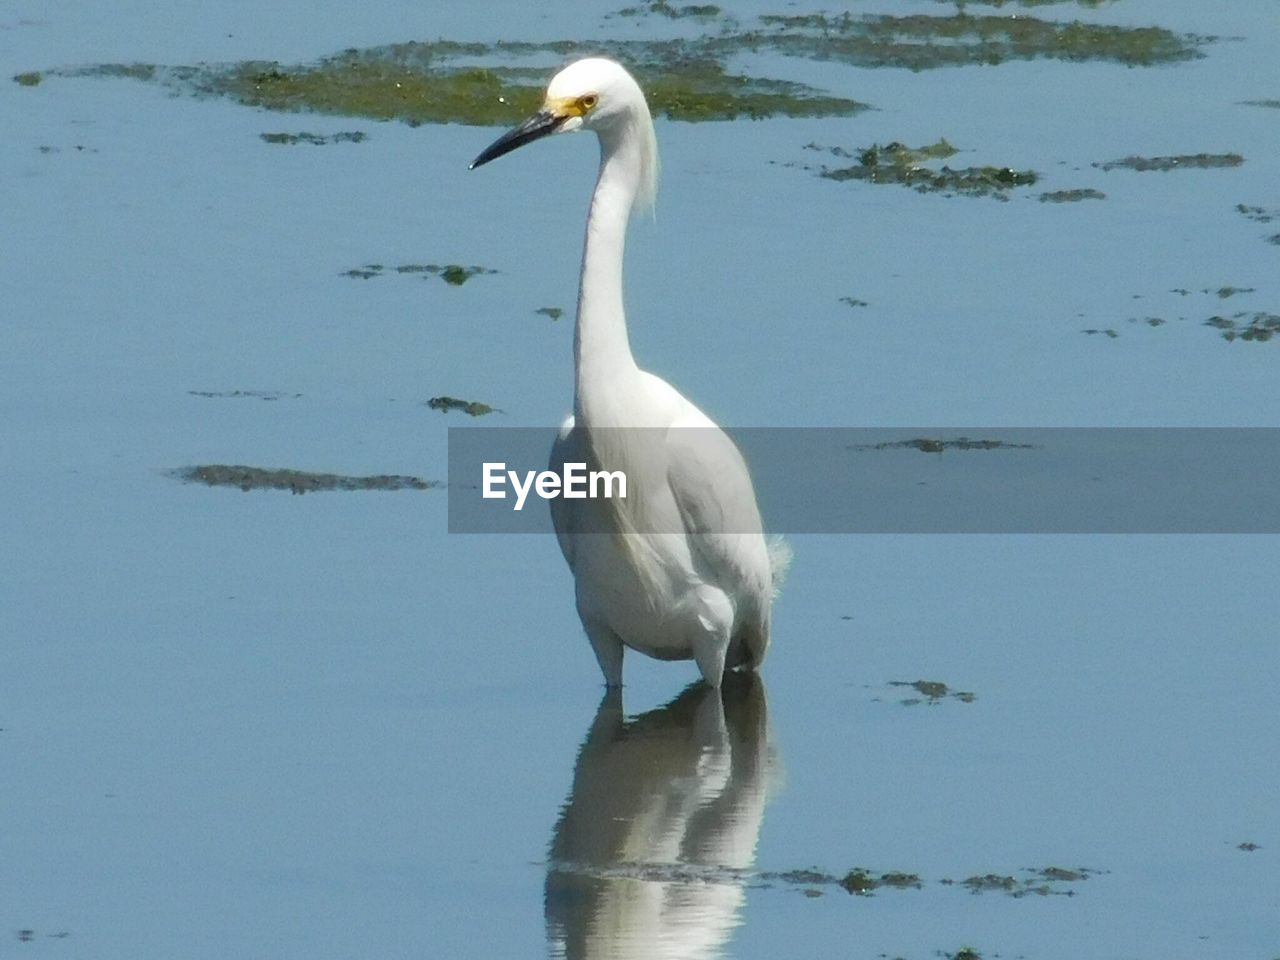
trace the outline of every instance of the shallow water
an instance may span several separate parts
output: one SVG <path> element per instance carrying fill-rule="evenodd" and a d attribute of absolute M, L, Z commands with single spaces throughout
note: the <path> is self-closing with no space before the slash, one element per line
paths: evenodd
<path fill-rule="evenodd" d="M 497 408 L 475 424 L 550 426 L 570 407 L 571 312 L 594 147 L 567 137 L 468 173 L 495 130 L 267 112 L 124 79 L 49 77 L 34 85 L 0 82 L 5 217 L 0 335 L 0 524 L 0 953 L 38 957 L 609 956 L 936 956 L 971 947 L 985 957 L 1273 957 L 1280 953 L 1280 765 L 1275 747 L 1279 545 L 1267 536 L 800 536 L 762 683 L 718 703 L 693 689 L 694 666 L 629 659 L 623 703 L 606 702 L 551 538 L 447 536 L 444 490 L 290 493 L 178 482 L 172 471 L 200 464 L 443 480 L 447 430 L 468 418 L 426 406 L 442 396 Z M 1235 209 L 1280 210 L 1279 111 L 1244 103 L 1280 97 L 1274 3 L 1217 6 L 1120 0 L 1095 10 L 1065 3 L 1017 11 L 1218 36 L 1198 60 L 1154 68 L 1044 60 L 907 72 L 760 54 L 734 64 L 875 106 L 857 117 L 658 124 L 665 168 L 657 218 L 632 227 L 627 297 L 636 353 L 720 420 L 745 426 L 1276 426 L 1280 341 L 1227 339 L 1210 318 L 1279 312 L 1277 227 Z M 4 74 L 105 63 L 304 62 L 345 49 L 409 40 L 667 36 L 716 28 L 692 20 L 611 18 L 569 6 L 225 5 L 62 4 L 56 11 L 19 1 L 0 14 Z M 1034 169 L 1041 178 L 1002 201 L 818 177 L 821 147 L 933 144 L 944 137 L 962 151 L 949 164 Z M 1238 167 L 1139 172 L 1095 163 L 1205 153 L 1243 155 Z M 964 886 L 974 876 L 1033 880 L 1049 869 L 1098 871 L 1021 896 Z M 853 869 L 917 875 L 920 884 L 856 897 L 835 883 Z M 459 284 L 393 268 L 413 264 L 488 268 Z M 269 144 L 260 135 L 356 133 L 365 139 Z M 1083 189 L 1106 199 L 1042 204 L 1039 192 Z M 923 679 L 974 696 L 933 700 L 908 685 Z M 733 8 L 739 20 L 779 10 L 762 3 Z"/>

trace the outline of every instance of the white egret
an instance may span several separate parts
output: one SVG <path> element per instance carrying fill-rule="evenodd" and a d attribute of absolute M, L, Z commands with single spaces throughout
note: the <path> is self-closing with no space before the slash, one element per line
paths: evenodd
<path fill-rule="evenodd" d="M 782 541 L 766 542 L 749 472 L 737 447 L 712 420 L 664 380 L 638 368 L 630 349 L 623 307 L 622 272 L 625 236 L 631 208 L 653 202 L 658 168 L 655 131 L 642 89 L 624 68 L 608 59 L 588 58 L 567 66 L 550 81 L 542 109 L 484 150 L 471 165 L 472 169 L 546 135 L 591 129 L 600 139 L 601 161 L 587 221 L 574 342 L 575 376 L 574 415 L 565 420 L 551 453 L 551 467 L 559 473 L 567 461 L 625 473 L 629 486 L 626 499 L 552 499 L 553 524 L 575 581 L 577 610 L 608 687 L 621 686 L 624 646 L 663 660 L 694 659 L 706 683 L 718 688 L 727 669 L 758 668 L 769 646 L 771 603 L 790 556 Z"/>

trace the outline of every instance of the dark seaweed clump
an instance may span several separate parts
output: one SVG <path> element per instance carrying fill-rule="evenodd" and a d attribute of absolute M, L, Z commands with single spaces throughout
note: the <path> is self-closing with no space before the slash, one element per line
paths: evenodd
<path fill-rule="evenodd" d="M 294 494 L 324 491 L 355 491 L 368 490 L 391 491 L 407 489 L 424 490 L 442 486 L 439 481 L 427 481 L 416 477 L 396 475 L 380 475 L 360 477 L 282 469 L 263 468 L 239 465 L 199 465 L 175 471 L 176 477 L 188 482 L 197 482 L 212 486 L 233 486 L 245 491 L 261 489 L 287 490 Z"/>

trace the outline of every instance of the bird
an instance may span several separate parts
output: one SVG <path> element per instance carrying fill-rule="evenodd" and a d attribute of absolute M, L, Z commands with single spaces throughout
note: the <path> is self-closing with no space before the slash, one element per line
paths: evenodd
<path fill-rule="evenodd" d="M 469 166 L 473 170 L 529 143 L 553 135 L 589 130 L 597 135 L 601 159 L 586 224 L 574 338 L 574 412 L 561 425 L 550 454 L 550 468 L 561 473 L 566 462 L 624 473 L 628 496 L 587 499 L 551 498 L 552 519 L 558 542 L 574 578 L 577 611 L 608 688 L 622 686 L 624 649 L 662 660 L 694 660 L 705 683 L 719 689 L 728 670 L 757 670 L 769 648 L 772 604 L 791 559 L 790 547 L 780 538 L 766 539 L 750 474 L 739 448 L 707 415 L 662 378 L 638 367 L 630 346 L 623 301 L 623 265 L 626 231 L 633 208 L 653 209 L 659 164 L 655 128 L 642 88 L 622 64 L 592 56 L 567 65 L 550 80 L 541 109 L 486 147 Z"/>

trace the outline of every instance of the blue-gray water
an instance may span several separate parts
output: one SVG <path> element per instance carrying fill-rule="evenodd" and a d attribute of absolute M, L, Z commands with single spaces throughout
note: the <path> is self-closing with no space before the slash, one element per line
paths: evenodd
<path fill-rule="evenodd" d="M 252 493 L 177 483 L 168 471 L 203 462 L 443 479 L 448 416 L 421 405 L 444 394 L 498 406 L 503 425 L 552 426 L 570 407 L 570 325 L 533 312 L 572 305 L 594 144 L 561 137 L 471 173 L 465 167 L 495 130 L 268 113 L 122 80 L 54 78 L 23 88 L 8 75 L 82 63 L 304 60 L 353 46 L 427 38 L 506 39 L 659 33 L 663 22 L 606 21 L 581 5 L 271 4 L 10 4 L 0 11 L 2 227 L 0 245 L 0 958 L 546 956 L 929 957 L 971 946 L 985 957 L 1275 957 L 1280 951 L 1280 759 L 1276 746 L 1280 543 L 1268 536 L 800 536 L 760 689 L 722 707 L 694 694 L 656 715 L 697 675 L 693 666 L 628 658 L 624 704 L 600 703 L 599 675 L 573 611 L 571 581 L 551 538 L 448 536 L 444 492 Z M 1280 248 L 1236 204 L 1280 212 L 1280 110 L 1240 102 L 1280 98 L 1275 4 L 1120 1 L 1094 13 L 1066 5 L 1033 11 L 1220 35 L 1203 59 L 1158 69 L 1044 61 L 917 72 L 764 59 L 770 70 L 876 106 L 857 118 L 658 125 L 664 168 L 657 218 L 632 227 L 627 301 L 636 353 L 721 421 L 746 426 L 1277 426 L 1280 342 L 1229 342 L 1203 320 L 1244 310 L 1277 313 Z M 1067 204 L 946 197 L 813 176 L 806 144 L 930 143 L 942 135 L 968 152 L 959 161 L 1037 168 L 1045 190 L 1095 187 L 1108 199 Z M 1099 871 L 1048 896 L 968 892 L 964 879 L 1055 868 Z M 478 263 L 499 271 L 457 287 L 401 275 L 357 281 L 342 272 L 367 263 Z M 769 876 L 808 867 L 842 878 L 852 867 L 917 874 L 922 886 L 855 897 L 834 885 Z M 1247 158 L 1239 168 L 1146 173 L 1092 167 L 1123 156 L 1234 152 Z M 263 131 L 367 131 L 361 144 L 270 146 Z M 974 696 L 931 701 L 903 683 L 925 679 Z M 197 394 L 278 390 L 279 399 Z"/>

